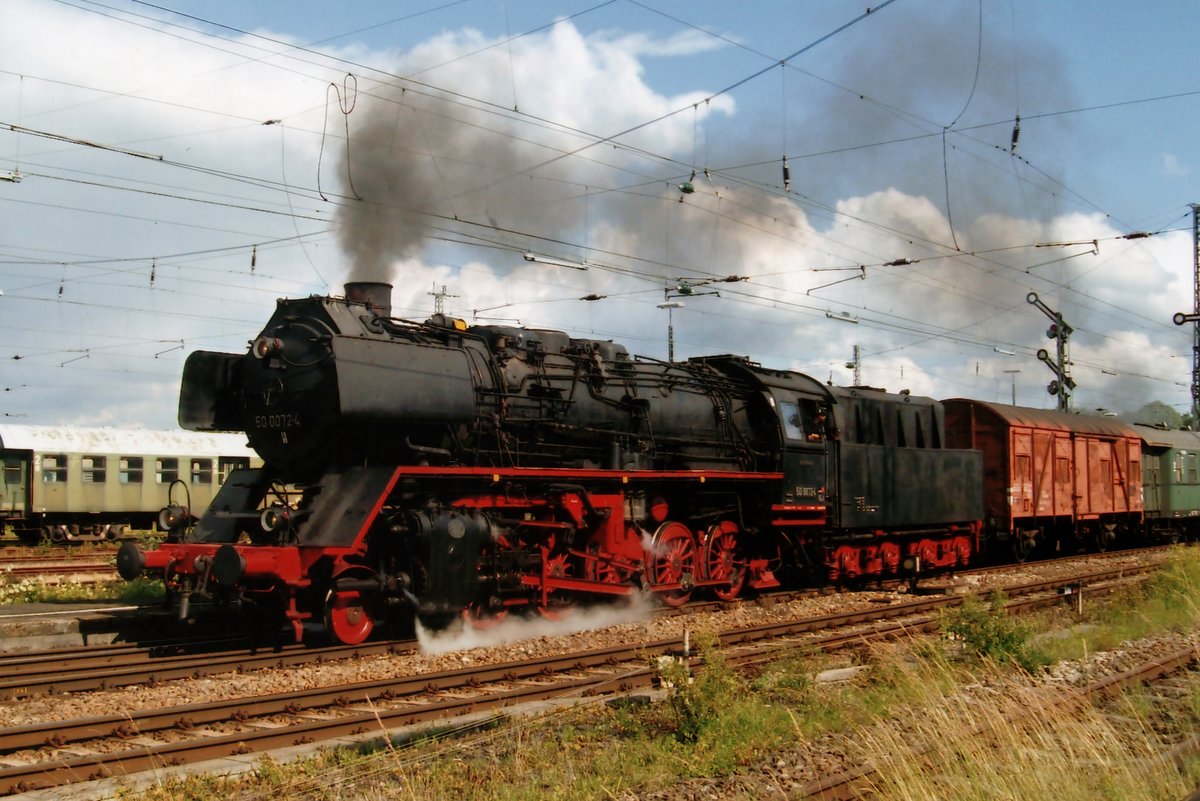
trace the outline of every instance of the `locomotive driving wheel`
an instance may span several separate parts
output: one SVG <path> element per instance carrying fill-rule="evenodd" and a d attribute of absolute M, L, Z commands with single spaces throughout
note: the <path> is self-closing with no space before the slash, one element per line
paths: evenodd
<path fill-rule="evenodd" d="M 683 524 L 673 521 L 662 524 L 654 535 L 651 549 L 645 556 L 652 585 L 676 584 L 680 587 L 658 591 L 659 598 L 667 605 L 674 607 L 683 606 L 690 598 L 696 573 L 697 555 L 697 544 L 692 532 Z"/>
<path fill-rule="evenodd" d="M 723 601 L 732 601 L 739 595 L 745 583 L 746 577 L 746 564 L 739 539 L 737 525 L 731 521 L 721 521 L 710 528 L 705 539 L 703 553 L 704 576 L 709 580 L 728 582 L 713 587 L 714 596 Z"/>
<path fill-rule="evenodd" d="M 375 621 L 369 609 L 366 596 L 359 590 L 337 589 L 337 582 L 342 579 L 367 579 L 374 578 L 374 573 L 364 568 L 352 568 L 343 571 L 334 577 L 332 587 L 326 597 L 325 612 L 325 626 L 332 637 L 343 644 L 356 645 L 365 641 L 373 629 Z"/>

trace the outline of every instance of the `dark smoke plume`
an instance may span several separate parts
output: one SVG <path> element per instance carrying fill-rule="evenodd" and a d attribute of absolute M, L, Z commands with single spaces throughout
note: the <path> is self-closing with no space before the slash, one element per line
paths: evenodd
<path fill-rule="evenodd" d="M 394 261 L 418 255 L 431 237 L 455 227 L 455 219 L 515 230 L 553 230 L 564 225 L 559 199 L 580 190 L 562 183 L 564 169 L 552 164 L 529 175 L 521 171 L 555 156 L 555 151 L 516 139 L 509 118 L 461 105 L 449 98 L 433 98 L 392 86 L 359 98 L 359 112 L 352 117 L 347 172 L 360 200 L 347 200 L 338 213 L 341 246 L 352 256 L 351 280 L 389 280 Z"/>

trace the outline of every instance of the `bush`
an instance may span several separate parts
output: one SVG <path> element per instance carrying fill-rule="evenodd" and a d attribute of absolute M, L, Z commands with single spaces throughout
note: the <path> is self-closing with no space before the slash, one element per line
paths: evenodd
<path fill-rule="evenodd" d="M 966 599 L 961 606 L 944 614 L 942 625 L 943 633 L 961 642 L 965 650 L 974 656 L 1002 664 L 1011 663 L 1031 672 L 1048 664 L 1048 659 L 1029 645 L 1030 632 L 1028 628 L 1012 619 L 1005 611 L 1005 597 L 996 592 L 987 606 L 975 599 Z"/>
<path fill-rule="evenodd" d="M 698 646 L 703 665 L 693 678 L 686 662 L 670 659 L 657 662 L 660 683 L 667 689 L 667 703 L 676 739 L 683 743 L 692 744 L 698 742 L 706 729 L 717 721 L 721 714 L 737 700 L 742 683 L 739 677 L 731 670 L 713 639 L 701 637 Z"/>

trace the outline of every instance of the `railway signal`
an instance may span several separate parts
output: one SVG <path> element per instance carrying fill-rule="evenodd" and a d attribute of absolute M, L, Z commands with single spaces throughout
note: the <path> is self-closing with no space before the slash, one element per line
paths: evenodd
<path fill-rule="evenodd" d="M 1048 338 L 1056 340 L 1056 357 L 1052 360 L 1047 349 L 1040 349 L 1037 353 L 1038 359 L 1046 364 L 1057 376 L 1047 386 L 1048 394 L 1057 397 L 1059 411 L 1069 411 L 1069 401 L 1071 393 L 1077 385 L 1070 376 L 1070 362 L 1068 352 L 1068 340 L 1074 329 L 1067 324 L 1060 313 L 1052 309 L 1039 299 L 1037 293 L 1031 291 L 1027 296 L 1027 302 L 1037 307 L 1052 321 L 1046 332 Z"/>

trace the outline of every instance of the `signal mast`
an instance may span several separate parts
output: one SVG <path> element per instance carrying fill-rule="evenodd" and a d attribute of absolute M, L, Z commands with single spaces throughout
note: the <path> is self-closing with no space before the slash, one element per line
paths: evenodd
<path fill-rule="evenodd" d="M 1058 409 L 1065 412 L 1070 410 L 1070 395 L 1076 385 L 1070 374 L 1070 364 L 1068 348 L 1068 340 L 1074 329 L 1067 324 L 1060 313 L 1052 309 L 1039 299 L 1037 293 L 1031 291 L 1027 296 L 1027 302 L 1037 307 L 1052 321 L 1046 333 L 1048 338 L 1056 340 L 1056 358 L 1052 360 L 1046 349 L 1038 349 L 1037 358 L 1046 364 L 1057 377 L 1048 383 L 1047 390 L 1050 395 L 1057 396 Z"/>

